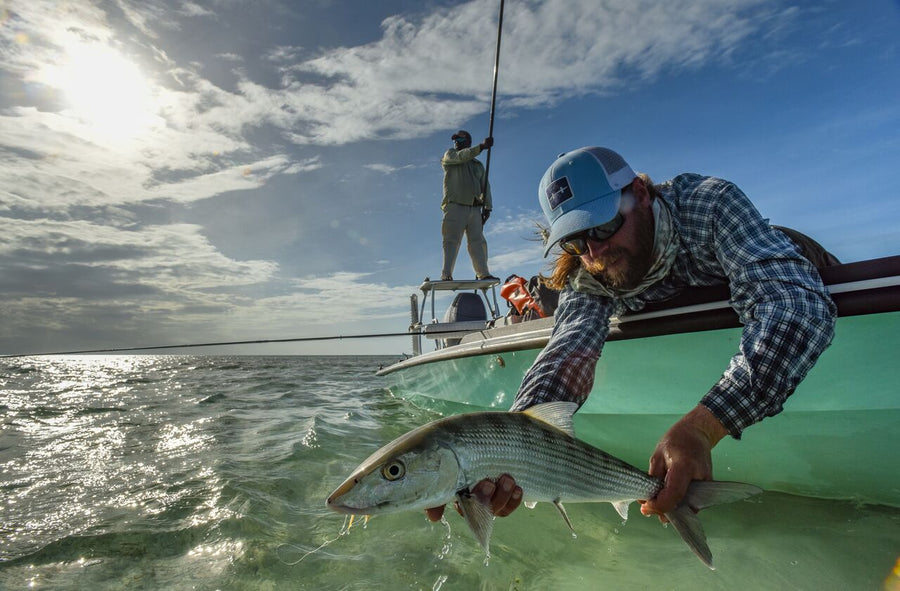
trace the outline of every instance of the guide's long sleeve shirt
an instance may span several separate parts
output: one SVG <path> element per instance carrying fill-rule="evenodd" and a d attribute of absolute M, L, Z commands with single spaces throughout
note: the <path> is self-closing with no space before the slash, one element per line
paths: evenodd
<path fill-rule="evenodd" d="M 670 298 L 686 286 L 705 286 L 727 283 L 731 294 L 730 302 L 743 325 L 739 348 L 717 383 L 699 401 L 717 417 L 736 439 L 746 427 L 782 411 L 783 405 L 833 338 L 836 309 L 817 271 L 782 233 L 770 226 L 740 189 L 725 180 L 685 173 L 661 185 L 662 198 L 669 207 L 680 243 L 676 259 L 668 276 L 633 298 L 617 299 L 577 292 L 569 285 L 562 291 L 551 338 L 523 380 L 512 410 L 521 410 L 538 403 L 564 399 L 584 403 L 593 385 L 595 367 L 609 333 L 609 317 L 630 310 L 641 310 L 645 304 Z"/>
<path fill-rule="evenodd" d="M 481 205 L 485 209 L 492 210 L 492 197 L 489 183 L 483 187 L 485 170 L 481 162 L 475 158 L 483 151 L 479 144 L 471 147 L 462 149 L 447 149 L 441 160 L 441 164 L 444 171 L 443 186 L 442 210 L 446 210 L 446 204 L 450 202 L 468 206 Z M 483 201 L 481 201 L 481 195 L 484 187 Z"/>

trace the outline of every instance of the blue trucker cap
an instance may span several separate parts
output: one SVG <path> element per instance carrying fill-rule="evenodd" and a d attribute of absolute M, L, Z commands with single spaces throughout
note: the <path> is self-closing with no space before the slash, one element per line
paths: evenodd
<path fill-rule="evenodd" d="M 545 245 L 544 258 L 551 248 L 562 239 L 587 229 L 604 224 L 612 220 L 619 210 L 622 188 L 630 184 L 637 175 L 623 158 L 612 150 L 600 147 L 584 147 L 560 155 L 547 170 L 540 181 L 538 195 L 541 207 L 550 225 L 550 234 Z"/>

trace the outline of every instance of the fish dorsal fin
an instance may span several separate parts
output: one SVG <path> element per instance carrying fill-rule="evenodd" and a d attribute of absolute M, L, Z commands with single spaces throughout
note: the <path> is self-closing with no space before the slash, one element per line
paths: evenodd
<path fill-rule="evenodd" d="M 563 431 L 573 437 L 575 437 L 573 421 L 573 416 L 578 407 L 578 403 L 567 401 L 557 401 L 548 403 L 538 404 L 527 409 L 523 412 L 534 418 L 549 424 L 554 427 Z"/>

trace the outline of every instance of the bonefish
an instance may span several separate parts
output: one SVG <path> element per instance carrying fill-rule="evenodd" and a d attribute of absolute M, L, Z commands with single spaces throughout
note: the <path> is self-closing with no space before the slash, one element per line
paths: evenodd
<path fill-rule="evenodd" d="M 457 415 L 437 420 L 407 433 L 381 448 L 364 461 L 327 499 L 327 506 L 340 513 L 369 515 L 430 508 L 456 500 L 469 527 L 488 554 L 494 516 L 489 509 L 477 501 L 468 493 L 476 483 L 486 478 L 495 479 L 505 473 L 511 475 L 523 490 L 525 503 L 552 502 L 572 528 L 562 502 L 610 502 L 624 520 L 630 503 L 639 499 L 653 499 L 664 485 L 661 480 L 575 437 L 571 418 L 578 406 L 570 402 L 555 402 L 535 406 L 523 412 L 480 412 Z M 714 505 L 738 500 L 763 492 L 758 487 L 736 482 L 693 481 L 683 502 L 666 516 L 694 553 L 712 569 L 712 556 L 696 511 Z"/>

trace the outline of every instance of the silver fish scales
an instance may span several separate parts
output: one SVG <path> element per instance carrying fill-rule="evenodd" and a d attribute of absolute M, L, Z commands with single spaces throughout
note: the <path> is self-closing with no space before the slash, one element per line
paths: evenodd
<path fill-rule="evenodd" d="M 364 461 L 326 500 L 329 508 L 342 513 L 369 515 L 435 507 L 455 500 L 471 530 L 487 553 L 494 520 L 490 510 L 475 500 L 468 491 L 484 478 L 496 479 L 503 474 L 510 474 L 523 489 L 526 502 L 551 502 L 557 507 L 567 524 L 572 528 L 562 502 L 611 502 L 621 516 L 627 520 L 627 507 L 634 500 L 653 498 L 663 486 L 660 480 L 613 456 L 574 437 L 572 417 L 578 405 L 566 401 L 535 406 L 523 412 L 480 412 L 457 415 L 438 420 L 411 431 L 381 448 Z M 742 483 L 693 481 L 683 502 L 666 516 L 699 559 L 712 569 L 712 557 L 696 511 L 713 505 L 738 500 L 762 492 L 758 487 Z"/>
<path fill-rule="evenodd" d="M 539 502 L 562 500 L 567 502 L 628 501 L 653 498 L 662 487 L 662 481 L 601 450 L 571 436 L 543 420 L 536 420 L 527 413 L 486 413 L 445 418 L 445 443 L 457 449 L 463 483 L 470 486 L 484 478 L 495 478 L 504 473 L 512 474 L 525 493 L 525 500 Z"/>

